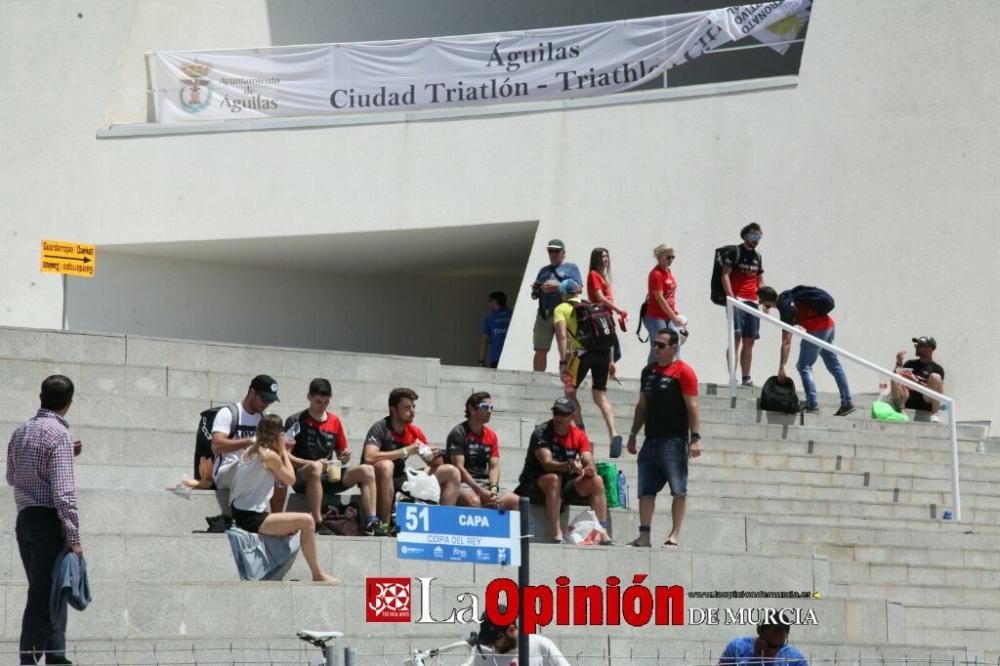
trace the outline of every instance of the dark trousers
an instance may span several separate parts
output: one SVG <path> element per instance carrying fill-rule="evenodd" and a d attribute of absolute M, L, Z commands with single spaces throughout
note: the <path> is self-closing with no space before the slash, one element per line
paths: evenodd
<path fill-rule="evenodd" d="M 28 580 L 27 603 L 23 614 L 20 641 L 20 664 L 35 664 L 43 651 L 56 658 L 63 657 L 65 650 L 65 633 L 55 634 L 50 615 L 50 602 L 53 583 L 52 576 L 56 559 L 64 547 L 62 524 L 55 509 L 43 507 L 29 507 L 17 513 L 16 534 L 20 555 Z"/>

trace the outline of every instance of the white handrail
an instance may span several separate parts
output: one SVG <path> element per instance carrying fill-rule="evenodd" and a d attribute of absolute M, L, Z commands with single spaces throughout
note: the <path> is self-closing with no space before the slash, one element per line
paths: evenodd
<path fill-rule="evenodd" d="M 835 353 L 896 382 L 920 393 L 932 399 L 948 405 L 949 419 L 949 434 L 951 446 L 952 486 L 952 501 L 954 509 L 954 521 L 961 521 L 961 503 L 960 499 L 957 424 L 954 399 L 902 376 L 785 323 L 776 318 L 727 295 L 726 307 L 728 330 L 728 342 L 727 355 L 730 372 L 730 394 L 736 396 L 737 376 L 733 328 L 734 308 L 752 315 L 763 321 L 767 321 L 792 334 L 808 341 L 820 348 Z"/>

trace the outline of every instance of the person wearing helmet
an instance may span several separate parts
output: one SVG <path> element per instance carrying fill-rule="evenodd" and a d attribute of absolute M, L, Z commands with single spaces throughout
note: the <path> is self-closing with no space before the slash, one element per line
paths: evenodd
<path fill-rule="evenodd" d="M 506 625 L 496 625 L 483 613 L 477 639 L 481 658 L 473 663 L 484 663 L 498 666 L 517 665 L 518 651 L 518 630 L 516 622 Z M 570 663 L 552 640 L 538 634 L 532 634 L 528 636 L 529 654 L 529 666 L 570 666 Z M 501 615 L 506 614 L 507 608 L 502 605 L 497 608 Z"/>

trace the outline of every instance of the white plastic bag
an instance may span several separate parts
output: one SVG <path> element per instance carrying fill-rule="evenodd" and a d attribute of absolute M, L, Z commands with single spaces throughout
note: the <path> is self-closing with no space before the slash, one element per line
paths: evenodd
<path fill-rule="evenodd" d="M 578 545 L 595 545 L 607 538 L 606 534 L 599 521 L 595 513 L 592 509 L 586 509 L 578 514 L 568 525 L 568 542 Z"/>

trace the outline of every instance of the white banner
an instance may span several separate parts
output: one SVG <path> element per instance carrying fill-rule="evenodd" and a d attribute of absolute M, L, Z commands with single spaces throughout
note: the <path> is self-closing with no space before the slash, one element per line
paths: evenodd
<path fill-rule="evenodd" d="M 695 58 L 716 47 L 760 32 L 810 6 L 812 0 L 778 0 L 700 12 L 522 32 L 379 42 L 211 51 L 157 52 L 153 66 L 157 119 L 160 123 L 392 111 L 605 95 L 632 89 L 661 75 L 665 70 Z"/>

